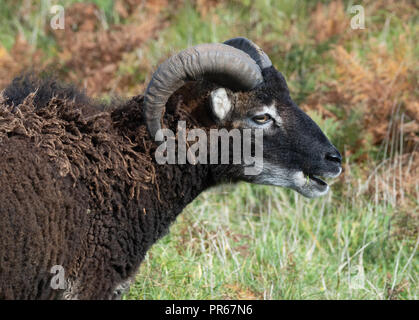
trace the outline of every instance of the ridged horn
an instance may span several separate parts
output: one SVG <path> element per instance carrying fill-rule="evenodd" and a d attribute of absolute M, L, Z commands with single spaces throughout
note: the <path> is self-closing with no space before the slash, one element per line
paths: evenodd
<path fill-rule="evenodd" d="M 249 39 L 242 37 L 236 37 L 238 38 L 233 38 L 226 41 L 223 43 L 225 44 L 246 52 L 252 59 L 256 61 L 256 62 L 262 70 L 272 66 L 272 63 L 269 57 L 265 54 L 263 50 Z"/>
<path fill-rule="evenodd" d="M 241 90 L 248 90 L 252 89 L 264 81 L 260 68 L 252 58 L 244 52 L 231 46 L 219 43 L 212 44 L 202 44 L 189 48 L 174 55 L 161 64 L 152 77 L 144 95 L 144 111 L 147 127 L 151 137 L 157 140 L 162 140 L 162 135 L 155 136 L 161 127 L 161 120 L 164 108 L 167 101 L 171 95 L 188 81 L 194 81 L 200 79 L 207 79 L 229 88 Z"/>

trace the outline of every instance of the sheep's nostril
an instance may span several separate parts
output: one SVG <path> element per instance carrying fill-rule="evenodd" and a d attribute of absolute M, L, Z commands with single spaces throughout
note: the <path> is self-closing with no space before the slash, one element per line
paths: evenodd
<path fill-rule="evenodd" d="M 342 158 L 339 152 L 335 152 L 337 153 L 327 153 L 325 157 L 326 159 L 327 160 L 336 162 L 340 164 L 342 160 Z"/>

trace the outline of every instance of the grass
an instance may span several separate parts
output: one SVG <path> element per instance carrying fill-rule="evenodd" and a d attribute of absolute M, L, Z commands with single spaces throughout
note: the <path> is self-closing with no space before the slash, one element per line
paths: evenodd
<path fill-rule="evenodd" d="M 246 184 L 219 186 L 204 193 L 188 206 L 171 228 L 170 233 L 152 247 L 141 267 L 134 284 L 124 299 L 419 299 L 419 184 L 406 178 L 419 176 L 399 160 L 398 154 L 412 155 L 418 148 L 419 131 L 401 132 L 416 123 L 414 110 L 418 95 L 417 85 L 418 75 L 418 10 L 410 1 L 388 0 L 384 2 L 364 1 L 366 30 L 349 29 L 350 14 L 347 9 L 354 1 L 235 0 L 231 1 L 171 1 L 169 6 L 149 0 L 160 7 L 161 26 L 157 33 L 117 61 L 115 77 L 121 92 L 137 93 L 139 86 L 147 82 L 153 69 L 170 54 L 198 43 L 217 42 L 240 35 L 250 38 L 266 50 L 276 67 L 285 75 L 293 97 L 321 127 L 344 155 L 345 167 L 344 177 L 331 186 L 332 192 L 324 198 L 312 200 L 306 199 L 291 191 L 279 188 Z M 36 50 L 41 51 L 43 59 L 62 70 L 73 69 L 56 61 L 67 48 L 60 48 L 54 36 L 47 32 L 52 1 L 4 0 L 0 14 L 0 82 L 21 70 L 8 70 L 8 60 L 2 64 L 6 52 L 12 52 L 18 34 L 24 37 L 33 50 L 23 52 L 26 57 Z M 95 0 L 103 29 L 123 24 L 135 26 L 143 22 L 144 14 L 135 10 L 128 18 L 120 16 L 111 0 Z M 29 67 L 21 56 L 11 56 L 16 66 L 22 69 Z M 78 1 L 66 0 L 59 2 L 66 8 Z M 105 95 L 109 92 L 93 91 L 94 95 Z M 398 110 L 384 115 L 380 110 Z M 386 94 L 386 100 L 380 100 L 381 92 Z M 395 126 L 401 118 L 404 122 L 402 126 Z M 374 129 L 382 128 L 380 136 Z"/>
<path fill-rule="evenodd" d="M 170 233 L 152 248 L 141 267 L 135 283 L 126 299 L 336 299 L 417 299 L 419 275 L 417 255 L 418 239 L 396 238 L 392 224 L 397 208 L 382 204 L 375 205 L 363 199 L 349 200 L 336 199 L 333 194 L 319 200 L 308 200 L 284 189 L 240 184 L 233 186 L 222 186 L 206 192 L 188 207 L 171 229 Z"/>

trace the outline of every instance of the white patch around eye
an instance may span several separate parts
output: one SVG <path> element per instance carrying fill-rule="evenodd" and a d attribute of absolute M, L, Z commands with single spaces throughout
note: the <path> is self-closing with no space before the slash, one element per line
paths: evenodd
<path fill-rule="evenodd" d="M 226 91 L 224 88 L 220 88 L 211 92 L 211 103 L 214 115 L 220 120 L 223 120 L 229 112 L 231 109 L 231 103 Z"/>
<path fill-rule="evenodd" d="M 275 121 L 275 125 L 280 126 L 283 124 L 282 119 L 279 115 L 275 106 L 275 105 L 274 101 L 271 105 L 267 106 L 268 105 L 263 106 L 263 108 L 258 111 L 254 116 L 260 115 L 269 114 L 274 121 Z"/>

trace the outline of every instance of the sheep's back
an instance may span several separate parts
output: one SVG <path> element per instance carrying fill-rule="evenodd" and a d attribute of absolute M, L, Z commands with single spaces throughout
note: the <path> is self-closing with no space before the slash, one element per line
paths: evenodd
<path fill-rule="evenodd" d="M 49 273 L 54 265 L 61 265 L 69 274 L 76 267 L 74 258 L 77 253 L 83 251 L 83 239 L 87 233 L 88 217 L 82 205 L 74 203 L 77 196 L 78 189 L 72 188 L 70 179 L 63 179 L 57 175 L 57 171 L 42 152 L 25 138 L 16 136 L 3 139 L 0 144 L 0 299 L 17 299 L 52 298 L 58 295 L 63 291 L 53 291 L 50 284 L 53 274 Z"/>

